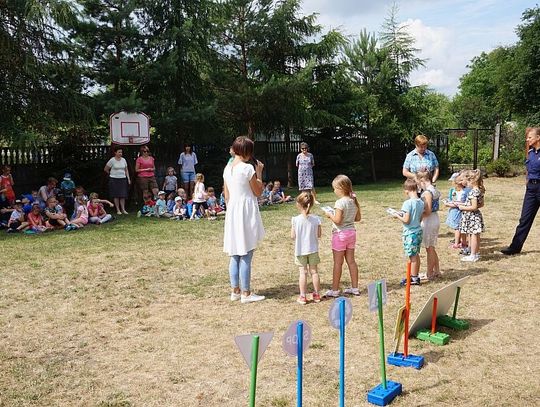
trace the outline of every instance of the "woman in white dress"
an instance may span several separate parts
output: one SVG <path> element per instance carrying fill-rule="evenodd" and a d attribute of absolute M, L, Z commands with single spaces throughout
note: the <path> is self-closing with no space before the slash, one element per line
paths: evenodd
<path fill-rule="evenodd" d="M 262 175 L 264 165 L 260 162 L 253 163 L 253 155 L 254 145 L 253 141 L 242 136 L 236 138 L 232 146 L 235 157 L 233 161 L 227 164 L 223 174 L 224 182 L 224 193 L 227 209 L 225 218 L 224 241 L 224 252 L 230 256 L 229 272 L 232 290 L 231 295 L 231 301 L 239 300 L 243 303 L 262 301 L 265 297 L 252 293 L 250 289 L 251 265 L 254 250 L 259 242 L 264 236 L 264 230 L 259 210 L 257 198 L 263 192 Z"/>

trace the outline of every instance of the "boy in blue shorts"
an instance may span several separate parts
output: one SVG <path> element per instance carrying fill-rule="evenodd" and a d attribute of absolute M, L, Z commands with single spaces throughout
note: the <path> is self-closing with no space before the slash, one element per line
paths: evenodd
<path fill-rule="evenodd" d="M 411 179 L 407 179 L 404 184 L 404 193 L 409 197 L 404 202 L 399 213 L 393 215 L 403 223 L 403 231 L 402 235 L 404 251 L 411 263 L 411 285 L 420 285 L 419 271 L 420 267 L 420 259 L 419 255 L 421 247 L 422 237 L 421 220 L 424 207 L 424 203 L 417 195 L 418 186 L 415 180 Z M 406 285 L 406 279 L 402 279 L 401 285 Z"/>

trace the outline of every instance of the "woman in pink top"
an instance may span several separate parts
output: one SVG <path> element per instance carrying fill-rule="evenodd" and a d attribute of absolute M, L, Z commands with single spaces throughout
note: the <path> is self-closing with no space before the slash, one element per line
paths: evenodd
<path fill-rule="evenodd" d="M 141 154 L 136 161 L 135 171 L 137 176 L 137 183 L 144 196 L 145 191 L 152 192 L 153 196 L 157 198 L 158 191 L 159 191 L 155 176 L 155 169 L 154 158 L 150 156 L 150 152 L 148 146 L 142 146 L 140 150 Z"/>

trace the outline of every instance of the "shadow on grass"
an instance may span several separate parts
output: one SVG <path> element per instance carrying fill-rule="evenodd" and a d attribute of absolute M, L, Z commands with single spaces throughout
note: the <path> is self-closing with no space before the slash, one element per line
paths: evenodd
<path fill-rule="evenodd" d="M 298 294 L 298 284 L 290 283 L 292 284 L 287 284 L 273 287 L 263 290 L 258 290 L 257 293 L 263 295 L 269 299 L 289 299 L 293 296 Z"/>
<path fill-rule="evenodd" d="M 496 320 L 491 318 L 485 319 L 463 318 L 467 320 L 470 324 L 470 328 L 467 330 L 458 331 L 460 330 L 453 330 L 449 328 L 443 327 L 438 327 L 437 330 L 446 333 L 451 336 L 451 341 L 459 341 L 465 339 L 471 335 L 479 331 L 487 325 L 491 323 Z"/>
<path fill-rule="evenodd" d="M 493 271 L 488 268 L 484 267 L 472 267 L 465 270 L 454 270 L 444 271 L 443 269 L 443 274 L 441 278 L 436 281 L 444 281 L 453 282 L 467 276 L 474 276 L 482 274 Z M 469 264 L 475 264 L 474 262 Z"/>

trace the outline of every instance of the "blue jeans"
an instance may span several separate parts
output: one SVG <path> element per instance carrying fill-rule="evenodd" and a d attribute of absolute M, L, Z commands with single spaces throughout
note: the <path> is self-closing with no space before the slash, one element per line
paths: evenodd
<path fill-rule="evenodd" d="M 231 287 L 234 288 L 240 287 L 242 291 L 250 291 L 251 264 L 254 250 L 250 250 L 245 256 L 234 255 L 230 257 L 229 271 L 230 277 Z"/>

